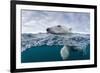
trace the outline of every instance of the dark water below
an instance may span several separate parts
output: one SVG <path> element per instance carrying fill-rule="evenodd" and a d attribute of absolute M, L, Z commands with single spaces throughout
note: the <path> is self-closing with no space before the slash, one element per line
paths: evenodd
<path fill-rule="evenodd" d="M 63 46 L 64 45 L 56 45 L 52 46 L 42 45 L 43 46 L 38 46 L 30 48 L 26 50 L 21 53 L 21 61 L 22 63 L 35 62 L 42 62 L 57 61 L 63 61 L 62 57 L 61 59 L 60 51 Z M 85 53 L 84 55 L 83 51 L 77 51 L 72 49 L 70 50 L 70 54 L 67 60 L 65 61 L 70 60 L 83 60 L 90 59 L 90 46 L 89 44 L 86 48 Z"/>

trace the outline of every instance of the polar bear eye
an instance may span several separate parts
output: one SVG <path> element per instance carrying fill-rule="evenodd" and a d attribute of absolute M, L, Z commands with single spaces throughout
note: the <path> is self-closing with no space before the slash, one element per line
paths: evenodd
<path fill-rule="evenodd" d="M 61 27 L 59 24 L 57 27 Z"/>

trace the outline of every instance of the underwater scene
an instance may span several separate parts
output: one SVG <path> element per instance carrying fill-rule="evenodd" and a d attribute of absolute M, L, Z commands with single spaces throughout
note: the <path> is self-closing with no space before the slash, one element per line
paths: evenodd
<path fill-rule="evenodd" d="M 61 35 L 57 34 L 42 33 L 36 34 L 27 33 L 20 35 L 22 36 L 21 41 L 22 39 L 21 44 L 22 45 L 21 52 L 21 61 L 22 63 L 35 62 L 43 62 L 58 61 L 67 61 L 71 60 L 69 61 L 76 60 L 85 60 L 90 59 L 90 35 L 88 34 L 73 33 L 65 35 L 63 34 L 59 34 Z"/>

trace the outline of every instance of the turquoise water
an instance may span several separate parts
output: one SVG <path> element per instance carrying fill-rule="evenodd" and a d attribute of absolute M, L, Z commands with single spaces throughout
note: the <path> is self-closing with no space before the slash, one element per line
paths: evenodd
<path fill-rule="evenodd" d="M 61 59 L 60 51 L 63 46 L 64 45 L 57 45 L 51 46 L 43 45 L 41 46 L 37 46 L 29 48 L 26 50 L 22 52 L 21 53 L 21 61 L 22 63 L 35 62 L 42 62 L 57 61 L 63 61 L 62 57 Z M 66 62 L 68 60 L 83 60 L 90 59 L 90 45 L 86 45 L 88 46 L 84 49 L 87 49 L 85 51 L 85 55 L 83 51 L 77 51 L 73 49 L 70 49 L 70 54 L 68 58 L 67 60 L 66 58 Z M 73 48 L 75 47 L 71 47 L 69 48 Z"/>

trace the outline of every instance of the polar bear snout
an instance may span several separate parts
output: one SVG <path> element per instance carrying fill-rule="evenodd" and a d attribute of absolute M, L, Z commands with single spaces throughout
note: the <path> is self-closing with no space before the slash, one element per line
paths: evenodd
<path fill-rule="evenodd" d="M 48 33 L 50 30 L 50 28 L 45 29 L 47 30 Z"/>
<path fill-rule="evenodd" d="M 50 28 L 48 28 L 45 30 L 49 33 L 53 33 Z"/>
<path fill-rule="evenodd" d="M 54 32 L 52 28 L 48 28 L 46 29 L 47 33 L 56 34 L 55 31 Z"/>

